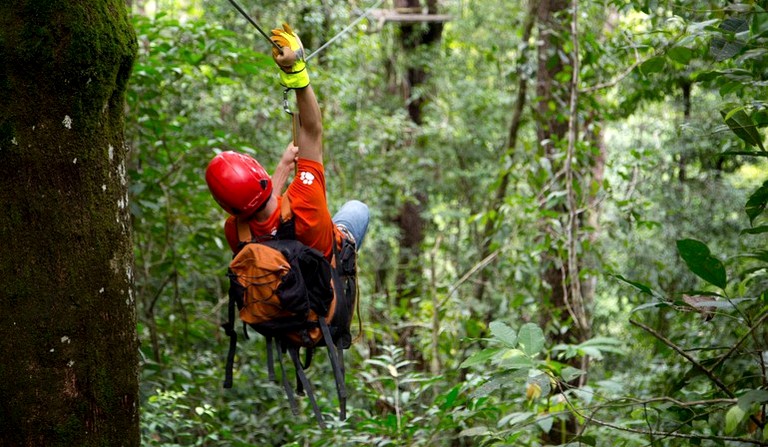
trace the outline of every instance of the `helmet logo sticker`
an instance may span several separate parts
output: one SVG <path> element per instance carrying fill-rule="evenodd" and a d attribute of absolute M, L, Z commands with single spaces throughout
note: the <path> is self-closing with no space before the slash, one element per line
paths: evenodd
<path fill-rule="evenodd" d="M 300 177 L 301 180 L 303 184 L 307 185 L 311 185 L 314 181 L 315 178 L 314 175 L 308 172 L 301 172 Z"/>

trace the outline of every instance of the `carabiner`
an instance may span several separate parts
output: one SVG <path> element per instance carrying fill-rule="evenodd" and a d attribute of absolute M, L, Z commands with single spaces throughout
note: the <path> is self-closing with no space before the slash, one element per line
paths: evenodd
<path fill-rule="evenodd" d="M 286 88 L 283 93 L 283 110 L 288 114 L 292 116 L 293 116 L 293 112 L 291 110 L 289 106 L 288 97 L 288 93 L 291 89 Z"/>

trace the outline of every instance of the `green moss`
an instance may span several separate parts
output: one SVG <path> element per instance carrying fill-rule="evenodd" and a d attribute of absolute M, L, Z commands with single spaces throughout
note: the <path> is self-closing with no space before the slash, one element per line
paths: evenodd
<path fill-rule="evenodd" d="M 0 274 L 4 279 L 3 314 L 0 318 L 0 348 L 19 359 L 0 373 L 0 400 L 14 403 L 0 410 L 0 419 L 18 428 L 21 439 L 40 439 L 39 445 L 138 445 L 138 421 L 134 403 L 137 391 L 135 372 L 135 321 L 120 305 L 119 291 L 126 287 L 125 274 L 111 270 L 110 260 L 131 252 L 130 242 L 115 219 L 118 199 L 127 193 L 115 171 L 125 154 L 118 148 L 113 161 L 106 154 L 108 147 L 122 148 L 124 94 L 136 52 L 135 37 L 126 16 L 123 0 L 89 0 L 77 2 L 41 0 L 21 0 L 0 5 L 0 206 L 0 236 L 4 242 L 0 259 Z M 61 394 L 62 386 L 74 380 L 66 374 L 75 374 L 77 395 Z M 102 433 L 84 438 L 83 426 L 101 426 Z M 40 394 L 21 391 L 37 389 L 50 394 L 51 402 L 41 402 Z M 11 332 L 13 321 L 22 326 L 29 337 Z M 76 341 L 65 347 L 58 342 L 64 334 Z M 61 124 L 66 115 L 74 121 L 71 130 Z M 108 293 L 96 295 L 96 282 L 104 285 Z M 18 353 L 8 341 L 29 348 Z M 40 307 L 30 308 L 26 304 L 34 300 Z M 29 250 L 44 245 L 46 250 Z M 71 358 L 75 366 L 65 367 Z"/>

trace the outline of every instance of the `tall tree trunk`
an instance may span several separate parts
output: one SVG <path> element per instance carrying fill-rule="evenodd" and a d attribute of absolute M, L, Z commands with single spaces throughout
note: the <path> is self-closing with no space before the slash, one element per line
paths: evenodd
<path fill-rule="evenodd" d="M 425 288 L 422 283 L 424 263 L 422 249 L 426 224 L 423 213 L 428 203 L 428 195 L 422 191 L 411 201 L 404 203 L 396 219 L 400 231 L 398 273 L 396 279 L 397 299 L 400 304 L 409 308 L 413 299 L 422 295 Z M 403 95 L 410 119 L 417 125 L 422 125 L 422 109 L 426 99 L 422 96 L 414 94 L 415 89 L 427 80 L 426 68 L 429 58 L 417 57 L 417 52 L 430 49 L 428 47 L 439 42 L 442 34 L 442 23 L 430 23 L 425 25 L 417 24 L 405 24 L 400 26 L 400 43 L 404 51 L 407 62 L 405 79 L 402 80 Z M 407 359 L 416 360 L 423 366 L 423 357 L 411 344 L 414 327 L 409 325 L 401 332 L 400 345 L 404 347 Z M 421 10 L 422 6 L 419 0 L 396 0 L 395 4 L 397 8 L 405 8 L 409 10 Z M 436 13 L 437 4 L 436 0 L 427 0 L 428 13 Z M 416 140 L 415 145 L 421 144 Z"/>
<path fill-rule="evenodd" d="M 591 332 L 588 303 L 591 298 L 592 287 L 583 288 L 580 277 L 585 256 L 580 251 L 584 213 L 578 210 L 584 206 L 584 200 L 576 195 L 577 189 L 586 190 L 590 188 L 576 188 L 574 184 L 580 178 L 589 178 L 590 155 L 578 147 L 580 125 L 578 115 L 576 87 L 578 78 L 578 43 L 574 36 L 574 19 L 567 0 L 544 0 L 539 3 L 538 15 L 539 39 L 542 43 L 539 48 L 537 78 L 538 117 L 537 135 L 542 154 L 550 162 L 548 185 L 542 185 L 546 215 L 559 215 L 560 227 L 547 230 L 544 237 L 551 238 L 550 249 L 542 255 L 542 280 L 546 287 L 540 302 L 540 323 L 548 333 L 553 344 L 576 344 L 589 338 Z M 577 421 L 571 414 L 562 425 L 556 422 L 550 432 L 542 436 L 546 442 L 556 444 L 569 442 L 577 431 Z M 573 366 L 586 370 L 586 359 L 573 358 L 571 362 Z M 569 81 L 558 81 L 566 69 L 570 68 Z M 572 48 L 568 62 L 563 62 L 567 44 Z M 553 191 L 565 192 L 565 195 L 549 195 Z M 582 382 L 578 380 L 568 385 L 579 386 Z M 549 217 L 541 226 L 548 228 Z M 573 175 L 576 169 L 581 169 L 581 175 Z M 586 160 L 579 164 L 579 158 Z"/>
<path fill-rule="evenodd" d="M 40 1 L 18 0 L 0 3 L 0 210 L 0 355 L 3 359 L 0 375 L 0 445 L 25 446 L 138 446 L 138 348 L 132 278 L 133 260 L 125 167 L 124 116 L 124 94 L 137 47 L 123 0 Z"/>
<path fill-rule="evenodd" d="M 516 75 L 518 80 L 516 89 L 517 93 L 507 138 L 502 152 L 503 157 L 513 159 L 520 129 L 523 121 L 523 113 L 527 100 L 528 85 L 530 80 L 526 74 L 529 51 L 523 49 L 517 65 Z M 492 254 L 492 241 L 496 228 L 496 219 L 488 219 L 481 234 L 481 240 L 482 246 L 479 258 L 480 262 Z M 504 202 L 510 182 L 511 173 L 508 169 L 502 176 L 499 185 L 488 204 L 486 210 L 498 210 Z M 531 36 L 537 13 L 537 7 L 535 1 L 530 1 L 523 27 L 521 42 L 526 46 Z M 491 275 L 491 269 L 485 267 L 480 274 L 480 280 L 476 286 L 474 292 L 475 300 L 482 301 Z M 504 167 L 507 161 L 500 159 L 499 165 Z M 486 319 L 488 323 L 493 319 L 493 315 L 488 315 Z"/>
<path fill-rule="evenodd" d="M 542 146 L 543 155 L 550 161 L 552 175 L 556 175 L 563 170 L 562 156 L 559 152 L 566 138 L 568 127 L 568 120 L 558 119 L 557 111 L 567 110 L 569 91 L 567 84 L 556 82 L 555 76 L 563 70 L 563 61 L 558 53 L 563 46 L 562 36 L 567 35 L 567 31 L 563 28 L 562 21 L 553 17 L 567 8 L 567 0 L 544 0 L 539 3 L 538 18 L 540 39 L 543 43 L 539 48 L 536 92 L 539 99 L 537 107 L 538 122 L 537 137 Z M 561 322 L 565 324 L 568 319 L 567 304 L 567 287 L 563 287 L 568 279 L 567 264 L 555 247 L 543 255 L 544 270 L 542 278 L 549 287 L 550 295 L 544 298 L 540 324 L 545 327 L 553 322 Z M 563 331 L 552 331 L 556 343 L 566 343 L 574 341 L 573 334 Z M 563 202 L 545 205 L 560 214 L 565 214 L 567 210 Z M 554 184 L 558 187 L 562 185 L 562 181 Z"/>

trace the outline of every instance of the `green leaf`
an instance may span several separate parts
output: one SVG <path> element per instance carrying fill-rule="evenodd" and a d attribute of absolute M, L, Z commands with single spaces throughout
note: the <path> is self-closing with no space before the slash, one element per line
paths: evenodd
<path fill-rule="evenodd" d="M 548 414 L 543 416 L 536 419 L 536 424 L 540 427 L 543 432 L 547 433 L 551 430 L 554 420 L 554 415 Z"/>
<path fill-rule="evenodd" d="M 473 391 L 469 396 L 474 399 L 476 398 L 485 397 L 489 395 L 493 392 L 499 389 L 508 383 L 508 379 L 504 377 L 496 377 L 484 383 Z"/>
<path fill-rule="evenodd" d="M 517 338 L 514 330 L 506 324 L 498 321 L 494 321 L 489 324 L 489 328 L 491 332 L 496 339 L 500 341 L 504 344 L 509 347 L 515 347 L 517 343 Z"/>
<path fill-rule="evenodd" d="M 654 73 L 661 72 L 664 68 L 666 63 L 664 57 L 653 57 L 640 64 L 640 69 L 642 73 L 646 75 Z"/>
<path fill-rule="evenodd" d="M 765 10 L 758 5 L 753 6 L 755 12 L 752 16 L 751 31 L 753 38 L 759 37 L 767 33 L 768 33 L 768 15 Z"/>
<path fill-rule="evenodd" d="M 573 440 L 576 441 L 580 444 L 582 444 L 590 446 L 595 446 L 597 445 L 596 441 L 596 437 L 593 435 L 583 435 Z"/>
<path fill-rule="evenodd" d="M 730 408 L 726 414 L 725 434 L 729 434 L 733 433 L 744 418 L 746 413 L 739 405 L 735 405 Z"/>
<path fill-rule="evenodd" d="M 481 365 L 486 363 L 497 354 L 502 350 L 498 348 L 490 348 L 488 349 L 484 349 L 475 353 L 464 361 L 460 366 L 461 368 L 465 368 L 477 365 Z"/>
<path fill-rule="evenodd" d="M 720 112 L 725 121 L 728 126 L 736 135 L 750 146 L 756 146 L 765 151 L 761 136 L 753 120 L 746 112 L 744 108 L 740 106 L 729 111 L 721 110 Z"/>
<path fill-rule="evenodd" d="M 511 369 L 515 370 L 522 369 L 529 369 L 533 367 L 533 363 L 530 357 L 528 356 L 522 351 L 518 349 L 510 349 L 500 356 L 499 366 L 505 369 Z"/>
<path fill-rule="evenodd" d="M 486 426 L 475 426 L 477 427 L 472 427 L 461 431 L 458 436 L 461 437 L 467 437 L 484 436 L 492 433 L 490 431 Z"/>
<path fill-rule="evenodd" d="M 454 386 L 448 393 L 441 396 L 445 401 L 440 405 L 441 410 L 446 410 L 453 407 L 454 403 L 455 403 L 460 391 L 460 386 Z"/>
<path fill-rule="evenodd" d="M 545 341 L 543 332 L 539 326 L 533 323 L 526 323 L 520 330 L 518 336 L 518 342 L 526 355 L 533 357 L 543 350 Z"/>
<path fill-rule="evenodd" d="M 764 212 L 768 203 L 768 181 L 767 181 L 751 195 L 748 200 L 745 207 L 745 211 L 750 220 L 751 225 L 757 217 Z"/>
<path fill-rule="evenodd" d="M 693 76 L 693 80 L 697 82 L 705 82 L 710 81 L 719 77 L 723 74 L 721 71 L 715 70 L 705 71 L 697 73 Z"/>
<path fill-rule="evenodd" d="M 595 337 L 579 344 L 577 348 L 581 349 L 590 348 L 599 350 L 601 353 L 608 352 L 624 355 L 625 353 L 622 347 L 622 343 L 617 339 L 606 337 Z"/>
<path fill-rule="evenodd" d="M 731 58 L 740 52 L 744 46 L 744 42 L 735 38 L 735 34 L 749 30 L 749 25 L 746 20 L 736 17 L 728 17 L 718 27 L 723 33 L 723 37 L 714 37 L 710 45 L 710 53 L 716 61 L 722 61 Z"/>
<path fill-rule="evenodd" d="M 764 226 L 760 226 L 752 228 L 745 229 L 740 232 L 741 235 L 750 234 L 760 234 L 767 233 L 768 231 L 768 225 L 762 225 Z"/>
<path fill-rule="evenodd" d="M 644 284 L 637 282 L 629 280 L 620 275 L 612 275 L 616 278 L 626 283 L 631 285 L 639 290 L 644 293 L 650 296 L 655 296 L 655 295 L 650 287 Z"/>
<path fill-rule="evenodd" d="M 753 404 L 762 404 L 768 401 L 768 390 L 750 390 L 743 395 L 739 397 L 738 402 L 738 406 L 745 411 L 749 411 L 749 410 Z"/>
<path fill-rule="evenodd" d="M 683 47 L 673 47 L 666 54 L 668 58 L 674 61 L 683 65 L 687 65 L 693 57 L 693 52 L 689 48 Z"/>
<path fill-rule="evenodd" d="M 529 412 L 515 412 L 507 415 L 500 419 L 498 423 L 498 427 L 503 427 L 507 425 L 515 425 L 529 420 L 535 417 L 535 413 Z"/>
<path fill-rule="evenodd" d="M 586 346 L 588 347 L 582 347 L 578 349 L 585 355 L 597 360 L 602 360 L 603 358 L 602 352 L 598 349 L 594 347 L 590 347 Z"/>
<path fill-rule="evenodd" d="M 667 306 L 670 306 L 670 304 L 664 301 L 654 301 L 652 302 L 646 303 L 638 306 L 632 309 L 631 312 L 632 313 L 643 310 L 651 308 L 655 308 Z"/>
<path fill-rule="evenodd" d="M 691 239 L 677 240 L 677 248 L 680 255 L 683 259 L 690 270 L 695 274 L 706 281 L 722 289 L 726 288 L 727 278 L 725 268 L 721 262 L 711 254 L 709 248 L 703 243 L 699 241 Z"/>
<path fill-rule="evenodd" d="M 585 371 L 569 366 L 567 366 L 562 370 L 561 375 L 562 379 L 566 382 L 569 382 L 582 375 L 585 374 Z"/>

